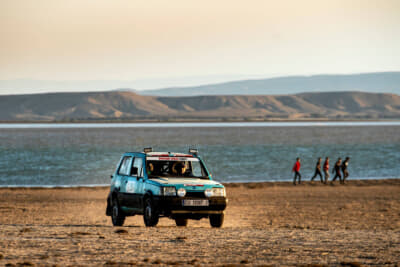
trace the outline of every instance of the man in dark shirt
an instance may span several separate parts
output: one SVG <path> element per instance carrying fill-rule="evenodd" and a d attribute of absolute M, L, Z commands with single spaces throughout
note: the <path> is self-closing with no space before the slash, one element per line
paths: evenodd
<path fill-rule="evenodd" d="M 343 183 L 344 183 L 346 179 L 349 175 L 348 168 L 348 163 L 350 159 L 349 157 L 346 157 L 345 161 L 342 163 L 341 167 L 343 175 Z"/>
<path fill-rule="evenodd" d="M 338 158 L 337 162 L 336 162 L 334 167 L 332 171 L 333 174 L 335 171 L 335 175 L 333 179 L 332 180 L 333 183 L 336 179 L 337 178 L 339 178 L 340 183 L 342 183 L 341 168 L 342 161 L 341 158 Z"/>
<path fill-rule="evenodd" d="M 322 158 L 320 158 L 322 157 L 318 158 L 317 165 L 316 163 L 315 173 L 313 177 L 312 176 L 311 181 L 314 181 L 315 178 L 318 174 L 320 177 L 321 183 L 325 182 L 323 181 L 323 177 L 321 172 L 321 168 Z"/>

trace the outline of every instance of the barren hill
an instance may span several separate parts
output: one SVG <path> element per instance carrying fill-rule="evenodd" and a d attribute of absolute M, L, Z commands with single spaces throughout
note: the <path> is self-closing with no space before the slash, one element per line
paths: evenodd
<path fill-rule="evenodd" d="M 222 119 L 251 120 L 277 119 L 318 118 L 336 119 L 341 118 L 400 118 L 400 96 L 393 94 L 350 92 L 308 93 L 293 95 L 242 95 L 171 97 L 144 96 L 129 92 L 114 92 L 72 93 L 61 93 L 26 95 L 12 95 L 0 96 L 0 121 L 59 121 L 82 120 L 174 120 L 197 119 L 218 120 Z"/>
<path fill-rule="evenodd" d="M 176 87 L 152 90 L 137 91 L 143 95 L 166 96 L 184 96 L 207 95 L 267 95 L 290 94 L 296 94 L 306 92 L 319 92 L 342 91 L 350 92 L 353 91 L 374 92 L 391 93 L 400 94 L 400 72 L 379 72 L 375 73 L 348 74 L 300 76 L 287 76 L 264 79 L 244 80 L 234 81 L 215 84 L 209 84 L 197 86 L 185 87 Z"/>

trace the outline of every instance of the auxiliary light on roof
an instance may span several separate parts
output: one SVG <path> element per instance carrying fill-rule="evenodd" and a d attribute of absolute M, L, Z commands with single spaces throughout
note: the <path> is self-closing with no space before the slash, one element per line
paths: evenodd
<path fill-rule="evenodd" d="M 193 148 L 189 148 L 189 154 L 193 154 L 196 155 L 198 154 L 198 149 Z"/>
<path fill-rule="evenodd" d="M 153 151 L 151 147 L 147 147 L 149 148 L 144 148 L 144 153 L 149 153 Z"/>

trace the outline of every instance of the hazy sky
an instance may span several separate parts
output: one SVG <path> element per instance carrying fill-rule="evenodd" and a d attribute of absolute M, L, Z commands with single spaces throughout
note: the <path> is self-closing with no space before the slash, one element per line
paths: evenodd
<path fill-rule="evenodd" d="M 0 0 L 0 80 L 26 78 L 48 80 L 85 80 L 108 79 L 128 80 L 212 75 L 261 75 L 267 77 L 280 75 L 388 71 L 400 71 L 400 0 L 359 1 L 347 0 L 256 1 L 212 0 L 193 1 L 189 0 L 137 0 L 90 1 L 80 0 L 26 0 Z"/>

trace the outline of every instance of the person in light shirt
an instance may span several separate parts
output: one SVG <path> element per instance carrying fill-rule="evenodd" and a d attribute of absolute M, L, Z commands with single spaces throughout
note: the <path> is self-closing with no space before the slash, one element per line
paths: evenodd
<path fill-rule="evenodd" d="M 329 171 L 330 166 L 329 165 L 329 157 L 326 157 L 323 168 L 325 177 L 325 183 L 326 185 L 328 181 L 330 176 Z"/>

